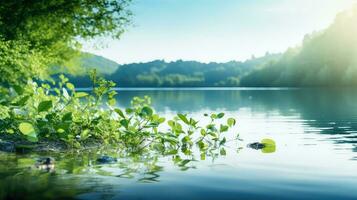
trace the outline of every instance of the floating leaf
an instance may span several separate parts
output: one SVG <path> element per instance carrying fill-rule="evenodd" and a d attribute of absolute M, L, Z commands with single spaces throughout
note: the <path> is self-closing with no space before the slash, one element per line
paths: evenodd
<path fill-rule="evenodd" d="M 264 144 L 264 149 L 263 147 L 261 151 L 264 153 L 272 153 L 276 151 L 276 145 L 274 140 L 270 139 L 264 139 L 260 142 L 263 144 Z"/>

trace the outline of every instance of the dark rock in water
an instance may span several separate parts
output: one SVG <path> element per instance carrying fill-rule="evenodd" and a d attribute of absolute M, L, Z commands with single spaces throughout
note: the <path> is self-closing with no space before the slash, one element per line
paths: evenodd
<path fill-rule="evenodd" d="M 98 163 L 103 164 L 108 164 L 117 162 L 117 159 L 106 155 L 102 156 L 100 156 L 97 160 Z"/>
<path fill-rule="evenodd" d="M 252 143 L 251 143 L 247 145 L 247 147 L 258 150 L 265 148 L 266 145 L 262 143 L 256 142 Z"/>
<path fill-rule="evenodd" d="M 0 151 L 9 152 L 14 152 L 15 150 L 15 145 L 13 143 L 0 140 Z"/>
<path fill-rule="evenodd" d="M 37 159 L 37 163 L 35 164 L 40 165 L 50 165 L 55 164 L 55 159 L 51 157 L 45 157 Z"/>
<path fill-rule="evenodd" d="M 55 167 L 55 159 L 51 157 L 45 157 L 37 159 L 35 166 L 37 168 L 41 170 L 44 170 L 48 172 L 53 172 Z"/>

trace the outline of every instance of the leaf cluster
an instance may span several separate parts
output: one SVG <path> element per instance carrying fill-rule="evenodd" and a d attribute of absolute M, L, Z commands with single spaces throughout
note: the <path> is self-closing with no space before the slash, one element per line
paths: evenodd
<path fill-rule="evenodd" d="M 203 157 L 207 154 L 219 149 L 221 155 L 225 155 L 224 145 L 227 141 L 224 133 L 236 124 L 235 118 L 228 118 L 225 123 L 219 124 L 215 121 L 224 119 L 224 113 L 206 115 L 210 122 L 205 125 L 200 125 L 199 121 L 184 114 L 178 114 L 168 121 L 153 110 L 149 96 L 142 98 L 134 97 L 129 108 L 123 109 L 116 106 L 115 98 L 116 92 L 111 88 L 115 86 L 112 82 L 97 77 L 95 71 L 91 75 L 93 86 L 92 91 L 77 91 L 75 87 L 65 76 L 61 75 L 59 83 L 41 84 L 31 81 L 24 86 L 12 86 L 8 89 L 4 89 L 0 106 L 0 134 L 13 135 L 32 142 L 45 141 L 50 140 L 63 142 L 72 148 L 78 148 L 91 142 L 97 142 L 104 144 L 115 145 L 130 152 L 138 152 L 149 149 L 165 154 L 176 154 L 180 152 L 186 155 L 190 155 L 196 147 L 201 152 Z"/>

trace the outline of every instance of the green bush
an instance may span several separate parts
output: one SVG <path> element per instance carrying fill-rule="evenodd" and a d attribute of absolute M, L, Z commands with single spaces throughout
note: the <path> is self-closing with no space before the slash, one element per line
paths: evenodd
<path fill-rule="evenodd" d="M 212 148 L 220 148 L 226 141 L 223 133 L 235 124 L 235 119 L 229 118 L 225 124 L 216 124 L 215 120 L 224 118 L 224 113 L 207 115 L 212 121 L 206 126 L 199 126 L 198 121 L 180 113 L 172 119 L 168 120 L 160 116 L 150 107 L 151 101 L 149 97 L 140 98 L 136 97 L 131 101 L 131 107 L 124 110 L 116 107 L 115 97 L 116 92 L 110 88 L 116 85 L 112 82 L 97 77 L 95 71 L 91 75 L 93 87 L 91 92 L 76 91 L 74 85 L 68 82 L 66 77 L 60 75 L 60 82 L 52 87 L 48 84 L 39 84 L 30 80 L 24 87 L 12 87 L 3 91 L 4 96 L 0 108 L 0 133 L 20 139 L 32 142 L 45 141 L 62 141 L 71 148 L 79 148 L 83 145 L 92 142 L 114 145 L 129 151 L 140 151 L 147 146 L 162 153 L 174 152 L 180 150 L 189 154 L 194 144 L 202 150 Z M 163 131 L 161 127 L 164 122 L 170 127 L 168 131 Z M 194 133 L 200 133 L 200 137 L 194 137 Z"/>

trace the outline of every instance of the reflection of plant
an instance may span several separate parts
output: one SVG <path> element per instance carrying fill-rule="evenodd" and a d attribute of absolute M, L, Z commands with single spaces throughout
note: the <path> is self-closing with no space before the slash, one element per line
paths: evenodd
<path fill-rule="evenodd" d="M 2 113 L 0 117 L 0 131 L 10 138 L 25 139 L 31 142 L 46 141 L 62 141 L 70 147 L 78 148 L 83 145 L 95 142 L 107 144 L 114 144 L 131 152 L 139 152 L 147 148 L 166 155 L 175 154 L 180 151 L 187 155 L 192 154 L 192 148 L 195 144 L 202 152 L 212 153 L 211 149 L 220 149 L 220 154 L 224 155 L 226 151 L 222 147 L 226 141 L 223 135 L 229 128 L 235 125 L 235 119 L 229 118 L 225 124 L 216 125 L 215 120 L 224 118 L 224 113 L 210 115 L 211 122 L 204 126 L 199 126 L 198 121 L 181 114 L 168 121 L 169 130 L 163 132 L 161 125 L 167 120 L 157 114 L 150 106 L 151 102 L 149 97 L 142 98 L 134 97 L 130 107 L 124 110 L 115 107 L 115 98 L 116 92 L 110 89 L 116 84 L 97 77 L 95 71 L 90 74 L 93 84 L 92 92 L 78 92 L 73 84 L 69 83 L 67 77 L 61 76 L 59 83 L 52 86 L 44 83 L 40 84 L 30 81 L 23 87 L 14 86 L 9 89 L 4 89 L 0 109 Z M 200 137 L 196 138 L 195 133 L 201 133 Z"/>

